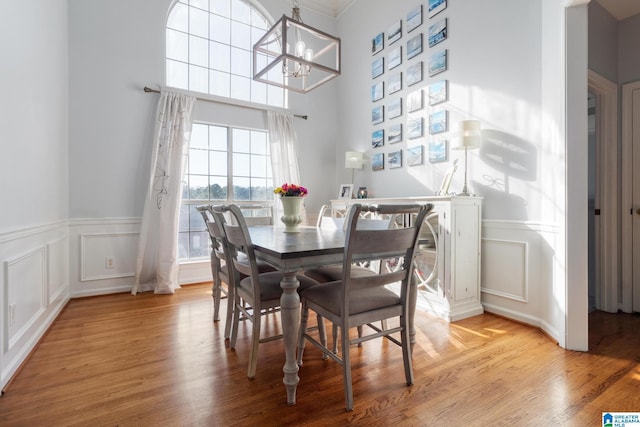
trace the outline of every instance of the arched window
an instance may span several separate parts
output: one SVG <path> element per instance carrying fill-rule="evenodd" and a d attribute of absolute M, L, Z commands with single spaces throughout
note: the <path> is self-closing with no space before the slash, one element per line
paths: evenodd
<path fill-rule="evenodd" d="M 286 91 L 281 88 L 254 81 L 252 77 L 252 45 L 261 38 L 271 26 L 271 22 L 257 6 L 249 0 L 178 0 L 171 9 L 167 20 L 166 35 L 166 85 L 173 87 L 277 107 L 286 108 Z"/>

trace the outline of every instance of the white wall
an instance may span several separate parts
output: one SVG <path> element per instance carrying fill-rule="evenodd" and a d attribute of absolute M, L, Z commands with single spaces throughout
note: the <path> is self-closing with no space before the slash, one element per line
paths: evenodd
<path fill-rule="evenodd" d="M 0 388 L 4 387 L 69 298 L 67 219 L 68 213 L 68 39 L 67 1 L 63 0 L 26 0 L 0 3 L 0 51 L 3 55 L 0 70 L 0 90 L 3 100 L 0 106 L 0 174 L 2 207 L 0 214 Z"/>

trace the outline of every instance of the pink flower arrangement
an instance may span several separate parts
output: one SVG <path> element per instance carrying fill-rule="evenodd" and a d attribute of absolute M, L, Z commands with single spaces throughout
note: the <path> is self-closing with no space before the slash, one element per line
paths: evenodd
<path fill-rule="evenodd" d="M 284 183 L 283 185 L 274 189 L 274 193 L 282 197 L 292 197 L 290 196 L 299 197 L 304 197 L 308 194 L 308 190 L 304 187 L 294 184 L 290 184 Z"/>

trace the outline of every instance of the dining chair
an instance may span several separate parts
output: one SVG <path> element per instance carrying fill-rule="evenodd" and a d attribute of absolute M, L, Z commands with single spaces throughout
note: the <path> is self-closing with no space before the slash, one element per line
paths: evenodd
<path fill-rule="evenodd" d="M 251 345 L 248 370 L 247 375 L 249 379 L 255 379 L 259 344 L 281 338 L 282 335 L 261 338 L 261 321 L 262 315 L 267 314 L 280 307 L 280 298 L 282 294 L 281 281 L 284 275 L 279 271 L 260 272 L 246 221 L 238 205 L 225 205 L 214 207 L 213 212 L 219 222 L 223 226 L 227 253 L 233 275 L 239 278 L 236 282 L 233 305 L 233 319 L 229 347 L 235 349 L 237 339 L 240 314 L 252 322 Z M 299 291 L 318 283 L 299 274 Z M 225 221 L 224 214 L 229 215 L 233 221 Z M 321 326 L 320 336 L 322 341 L 325 329 Z"/>
<path fill-rule="evenodd" d="M 301 290 L 302 311 L 298 345 L 298 364 L 302 365 L 305 339 L 321 350 L 324 354 L 342 365 L 346 406 L 347 411 L 353 410 L 353 397 L 350 356 L 350 345 L 381 337 L 385 337 L 402 348 L 406 385 L 413 384 L 413 375 L 408 324 L 410 293 L 416 291 L 411 289 L 413 260 L 418 243 L 419 233 L 426 215 L 432 209 L 433 205 L 394 205 L 364 206 L 355 203 L 347 218 L 347 228 L 341 279 L 314 286 Z M 307 325 L 310 310 L 340 326 L 341 332 L 341 357 L 307 333 Z M 404 214 L 415 215 L 415 222 L 402 228 L 377 229 L 373 230 L 358 228 L 361 212 L 374 212 L 385 215 Z M 392 271 L 382 270 L 375 276 L 354 277 L 351 273 L 354 261 L 370 258 L 386 258 L 397 257 L 401 260 L 397 268 Z M 352 339 L 348 332 L 350 328 L 366 325 L 375 332 Z M 373 322 L 399 317 L 399 326 L 385 329 L 378 328 Z M 384 286 L 400 282 L 400 295 Z M 391 334 L 401 333 L 399 340 Z"/>

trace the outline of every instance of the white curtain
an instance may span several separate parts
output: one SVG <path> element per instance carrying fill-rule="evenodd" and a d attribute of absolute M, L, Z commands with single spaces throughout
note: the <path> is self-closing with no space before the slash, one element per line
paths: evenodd
<path fill-rule="evenodd" d="M 189 144 L 192 125 L 192 114 L 195 98 L 190 96 L 162 89 L 156 115 L 150 182 L 143 215 L 136 267 L 135 281 L 132 291 L 133 296 L 139 291 L 153 291 L 157 294 L 173 294 L 175 289 L 180 287 L 178 283 L 177 244 L 178 225 L 185 160 Z"/>
<path fill-rule="evenodd" d="M 285 183 L 291 183 L 308 187 L 308 183 L 301 182 L 300 177 L 298 161 L 297 138 L 293 122 L 294 118 L 293 114 L 274 111 L 269 110 L 268 113 L 268 121 L 272 166 L 273 179 L 274 188 Z M 276 222 L 282 214 L 282 205 L 277 201 L 274 205 L 274 214 Z M 303 218 L 306 218 L 306 213 L 303 205 L 301 214 Z"/>

